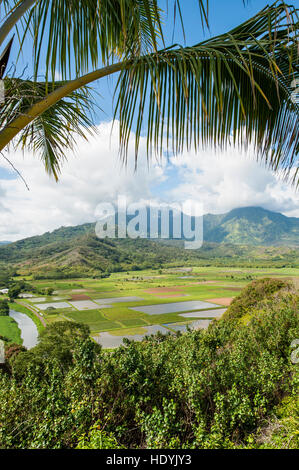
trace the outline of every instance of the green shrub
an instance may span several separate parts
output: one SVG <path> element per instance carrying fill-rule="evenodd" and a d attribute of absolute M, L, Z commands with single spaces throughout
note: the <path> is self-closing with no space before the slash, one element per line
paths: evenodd
<path fill-rule="evenodd" d="M 243 316 L 247 313 L 249 309 L 255 306 L 259 302 L 265 299 L 271 297 L 275 293 L 283 289 L 288 290 L 291 288 L 291 284 L 285 281 L 279 279 L 265 278 L 264 279 L 256 280 L 247 285 L 238 296 L 234 298 L 231 304 L 225 313 L 225 317 L 230 318 L 239 318 Z"/>
<path fill-rule="evenodd" d="M 120 449 L 122 448 L 118 443 L 115 437 L 112 433 L 108 433 L 104 431 L 99 423 L 95 423 L 90 429 L 88 433 L 80 437 L 78 442 L 77 449 Z"/>
<path fill-rule="evenodd" d="M 186 448 L 199 448 L 286 447 L 290 438 L 292 447 L 297 441 L 294 418 L 296 408 L 293 399 L 298 386 L 298 366 L 291 362 L 291 342 L 299 336 L 299 304 L 297 295 L 281 289 L 274 295 L 266 296 L 264 292 L 275 292 L 268 282 L 264 282 L 266 288 L 256 295 L 258 302 L 250 307 L 250 318 L 246 324 L 235 318 L 226 318 L 212 322 L 207 331 L 194 331 L 178 335 L 148 337 L 140 343 L 127 341 L 125 345 L 110 352 L 104 351 L 90 339 L 88 330 L 84 325 L 68 322 L 54 323 L 40 335 L 40 344 L 30 351 L 20 352 L 11 360 L 11 374 L 0 374 L 0 447 L 5 448 Z M 276 418 L 287 429 L 277 428 L 266 442 L 260 436 L 268 422 L 275 422 Z M 288 396 L 293 402 L 288 404 Z"/>
<path fill-rule="evenodd" d="M 9 314 L 9 305 L 7 300 L 0 300 L 0 316 L 8 316 Z"/>

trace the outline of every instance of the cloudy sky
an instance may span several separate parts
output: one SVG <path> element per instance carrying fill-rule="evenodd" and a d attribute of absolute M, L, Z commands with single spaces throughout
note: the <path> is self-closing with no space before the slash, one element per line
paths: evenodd
<path fill-rule="evenodd" d="M 284 213 L 286 215 L 299 217 L 299 195 L 291 186 L 284 183 L 270 171 L 254 161 L 254 154 L 241 155 L 239 150 L 230 149 L 225 153 L 217 154 L 213 151 L 184 154 L 169 161 L 165 159 L 161 162 L 152 161 L 148 168 L 145 156 L 145 141 L 141 142 L 140 158 L 137 173 L 134 172 L 133 160 L 133 144 L 130 150 L 127 168 L 123 167 L 118 157 L 118 140 L 117 127 L 111 135 L 111 122 L 99 124 L 98 135 L 89 141 L 78 141 L 77 153 L 68 155 L 58 184 L 47 176 L 37 156 L 20 152 L 7 154 L 21 173 L 30 188 L 29 192 L 22 181 L 10 168 L 6 160 L 0 160 L 0 240 L 14 240 L 50 231 L 61 226 L 75 225 L 96 220 L 95 211 L 98 204 L 102 202 L 114 202 L 118 195 L 125 195 L 130 203 L 145 200 L 153 200 L 157 202 L 182 202 L 189 199 L 202 203 L 205 212 L 222 213 L 234 208 L 253 205 Z"/>
<path fill-rule="evenodd" d="M 134 153 L 132 147 L 129 153 L 128 166 L 123 169 L 118 156 L 118 141 L 117 128 L 111 136 L 113 82 L 110 79 L 96 83 L 96 88 L 102 98 L 99 104 L 103 111 L 97 117 L 99 134 L 88 142 L 79 140 L 76 154 L 68 154 L 59 183 L 47 176 L 38 157 L 28 153 L 14 152 L 5 154 L 20 172 L 30 188 L 29 192 L 21 179 L 9 166 L 5 159 L 0 157 L 0 240 L 15 240 L 49 231 L 61 226 L 74 225 L 95 220 L 95 210 L 98 203 L 115 201 L 119 194 L 126 195 L 129 201 L 183 202 L 190 199 L 203 204 L 204 212 L 223 213 L 237 207 L 258 206 L 281 212 L 286 215 L 299 217 L 299 196 L 292 187 L 284 183 L 270 171 L 255 162 L 254 153 L 250 150 L 247 155 L 242 155 L 239 149 L 230 149 L 225 153 L 216 153 L 212 151 L 184 154 L 180 157 L 158 163 L 153 161 L 148 169 L 145 154 L 145 141 L 141 142 L 138 172 L 134 173 Z M 268 0 L 252 0 L 244 5 L 241 0 L 210 0 L 210 31 L 202 32 L 199 16 L 194 14 L 197 0 L 189 0 L 183 3 L 183 12 L 187 44 L 194 44 L 211 35 L 219 34 L 230 29 L 255 14 L 267 4 Z M 165 24 L 167 43 L 183 43 L 184 39 L 178 24 L 174 30 L 172 17 L 170 12 Z M 29 77 L 32 72 L 32 65 L 28 61 L 32 54 L 32 44 L 28 42 L 16 66 L 19 71 L 25 70 Z M 15 64 L 17 48 L 14 48 L 11 60 Z M 299 0 L 292 0 L 296 5 Z"/>

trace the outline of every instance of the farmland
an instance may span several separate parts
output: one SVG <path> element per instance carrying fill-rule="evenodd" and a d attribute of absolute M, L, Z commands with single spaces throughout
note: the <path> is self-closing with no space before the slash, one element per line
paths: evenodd
<path fill-rule="evenodd" d="M 29 299 L 16 300 L 41 317 L 46 325 L 59 321 L 73 321 L 83 323 L 89 326 L 93 338 L 107 347 L 107 337 L 115 344 L 115 337 L 119 337 L 119 345 L 124 337 L 135 339 L 158 330 L 163 334 L 179 331 L 185 331 L 188 326 L 204 327 L 214 318 L 220 317 L 233 298 L 252 280 L 267 277 L 293 280 L 296 284 L 299 279 L 299 269 L 292 268 L 274 269 L 256 269 L 205 267 L 189 267 L 158 270 L 133 271 L 124 273 L 114 273 L 108 278 L 98 280 L 94 279 L 75 279 L 59 281 L 52 280 L 32 281 L 34 287 L 40 290 L 52 288 L 54 291 L 52 296 L 39 296 Z M 199 319 L 205 321 L 197 323 Z"/>

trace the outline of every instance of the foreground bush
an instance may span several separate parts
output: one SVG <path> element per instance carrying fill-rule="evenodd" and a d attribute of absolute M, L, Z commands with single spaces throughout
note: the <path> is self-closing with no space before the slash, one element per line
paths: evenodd
<path fill-rule="evenodd" d="M 0 316 L 8 316 L 9 314 L 9 308 L 8 301 L 6 300 L 0 300 Z"/>
<path fill-rule="evenodd" d="M 0 444 L 2 448 L 118 448 L 219 448 L 271 446 L 271 440 L 263 441 L 261 437 L 266 424 L 276 419 L 286 419 L 285 414 L 279 418 L 275 414 L 285 401 L 296 395 L 298 382 L 298 366 L 291 362 L 291 342 L 299 336 L 298 296 L 293 292 L 282 292 L 261 301 L 250 309 L 250 319 L 244 323 L 242 318 L 226 318 L 212 323 L 207 331 L 195 331 L 183 335 L 157 336 L 148 338 L 141 343 L 130 343 L 112 352 L 101 351 L 89 338 L 84 328 L 69 323 L 55 324 L 45 331 L 38 346 L 29 352 L 21 352 L 11 360 L 11 375 L 3 373 L 0 377 Z M 281 434 L 274 445 L 283 447 L 284 438 Z M 293 422 L 285 439 L 291 439 Z M 59 346 L 53 347 L 60 338 Z"/>
<path fill-rule="evenodd" d="M 254 281 L 249 284 L 242 290 L 241 294 L 234 298 L 230 306 L 225 313 L 225 317 L 230 318 L 240 318 L 246 314 L 260 302 L 266 299 L 270 298 L 276 293 L 282 290 L 287 291 L 292 289 L 291 283 L 279 279 L 265 278 Z"/>

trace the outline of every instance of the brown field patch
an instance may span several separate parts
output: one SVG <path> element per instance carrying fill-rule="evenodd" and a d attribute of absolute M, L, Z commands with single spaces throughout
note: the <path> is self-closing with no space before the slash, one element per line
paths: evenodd
<path fill-rule="evenodd" d="M 229 306 L 231 303 L 233 299 L 234 298 L 229 297 L 225 297 L 223 298 L 205 299 L 206 302 L 209 302 L 225 306 Z"/>
<path fill-rule="evenodd" d="M 88 295 L 78 294 L 74 294 L 71 296 L 71 300 L 75 301 L 82 300 L 90 300 L 90 297 L 86 296 Z"/>

